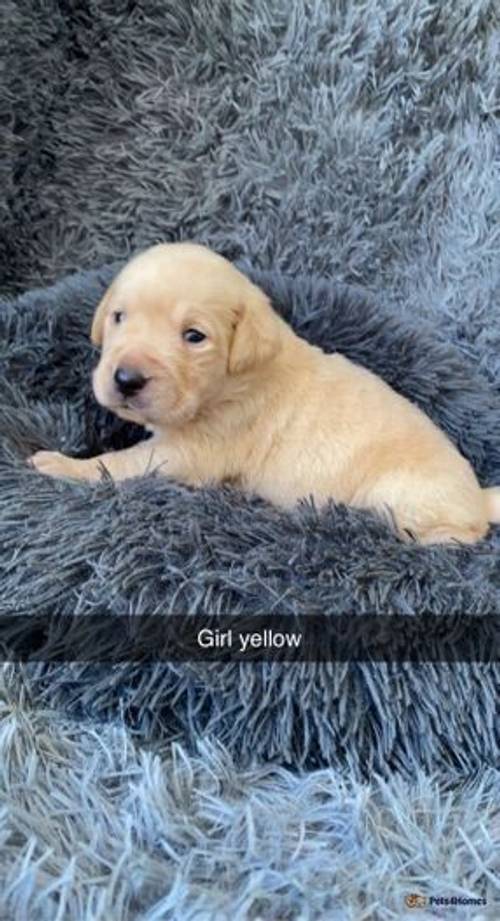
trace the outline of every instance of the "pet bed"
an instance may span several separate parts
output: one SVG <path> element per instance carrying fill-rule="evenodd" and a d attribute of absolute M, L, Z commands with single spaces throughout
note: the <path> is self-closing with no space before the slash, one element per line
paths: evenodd
<path fill-rule="evenodd" d="M 116 485 L 108 478 L 95 485 L 51 480 L 26 467 L 26 457 L 40 447 L 82 456 L 125 445 L 141 437 L 140 430 L 111 417 L 94 402 L 89 376 L 96 357 L 87 337 L 93 308 L 117 269 L 116 265 L 71 276 L 49 289 L 33 291 L 1 305 L 2 365 L 0 504 L 1 614 L 91 613 L 104 607 L 113 614 L 236 611 L 377 613 L 488 614 L 500 612 L 500 532 L 494 529 L 480 546 L 432 549 L 401 543 L 389 527 L 368 513 L 333 505 L 318 513 L 307 500 L 290 514 L 231 489 L 194 490 L 155 475 Z M 467 773 L 498 762 L 499 743 L 495 712 L 500 676 L 495 664 L 301 663 L 220 664 L 197 662 L 147 665 L 32 664 L 20 666 L 39 706 L 61 706 L 69 715 L 90 715 L 106 721 L 119 714 L 145 739 L 208 738 L 224 744 L 236 762 L 243 765 L 270 758 L 295 766 L 332 765 L 361 777 L 396 769 L 411 776 L 417 767 Z M 436 341 L 430 328 L 402 321 L 360 290 L 320 279 L 254 272 L 252 278 L 268 292 L 274 305 L 302 336 L 330 351 L 337 349 L 381 375 L 399 391 L 417 403 L 444 429 L 473 464 L 483 485 L 500 482 L 500 407 L 496 393 L 459 352 Z"/>

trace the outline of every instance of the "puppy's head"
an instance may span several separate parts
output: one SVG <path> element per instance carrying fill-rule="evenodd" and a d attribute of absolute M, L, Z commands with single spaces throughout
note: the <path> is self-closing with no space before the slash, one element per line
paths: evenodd
<path fill-rule="evenodd" d="M 94 390 L 97 400 L 123 418 L 151 426 L 182 425 L 221 400 L 237 375 L 251 375 L 272 359 L 280 349 L 283 324 L 274 312 L 266 296 L 229 262 L 202 246 L 180 243 L 155 246 L 136 257 L 121 271 L 104 296 L 95 313 L 91 333 L 92 342 L 103 350 L 93 377 Z"/>

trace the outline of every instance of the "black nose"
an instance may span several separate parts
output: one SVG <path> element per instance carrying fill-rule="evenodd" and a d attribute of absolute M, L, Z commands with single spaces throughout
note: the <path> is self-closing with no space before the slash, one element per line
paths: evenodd
<path fill-rule="evenodd" d="M 146 382 L 146 378 L 136 369 L 123 367 L 120 367 L 115 370 L 114 379 L 118 390 L 125 396 L 131 396 L 141 390 Z"/>

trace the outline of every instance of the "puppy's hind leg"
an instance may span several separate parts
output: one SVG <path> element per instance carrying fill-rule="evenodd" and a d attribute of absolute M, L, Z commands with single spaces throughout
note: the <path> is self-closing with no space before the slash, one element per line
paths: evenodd
<path fill-rule="evenodd" d="M 489 524 L 500 524 L 500 487 L 490 487 L 480 491 L 478 498 L 476 520 L 466 524 L 447 525 L 443 524 L 430 529 L 424 533 L 420 539 L 424 543 L 447 543 L 456 542 L 468 544 L 474 543 L 485 537 L 489 529 Z"/>
<path fill-rule="evenodd" d="M 378 481 L 369 493 L 369 503 L 370 507 L 391 509 L 398 529 L 403 539 L 410 537 L 422 544 L 473 544 L 485 537 L 488 531 L 488 514 L 482 491 L 471 473 L 458 481 L 439 474 L 424 476 L 398 471 L 389 473 Z"/>
<path fill-rule="evenodd" d="M 483 489 L 482 492 L 485 502 L 487 519 L 491 524 L 500 524 L 500 486 L 496 486 Z"/>
<path fill-rule="evenodd" d="M 428 528 L 415 535 L 420 543 L 427 545 L 430 544 L 475 544 L 486 536 L 488 529 L 487 523 L 480 524 L 461 527 L 450 523 Z"/>

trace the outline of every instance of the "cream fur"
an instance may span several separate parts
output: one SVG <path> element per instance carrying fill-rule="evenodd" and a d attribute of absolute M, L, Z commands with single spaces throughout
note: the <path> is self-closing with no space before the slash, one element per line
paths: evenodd
<path fill-rule="evenodd" d="M 204 247 L 191 244 L 159 244 L 136 257 L 118 275 L 96 310 L 91 333 L 94 343 L 102 346 L 102 355 L 94 376 L 95 397 L 122 417 L 151 428 L 154 437 L 131 448 L 89 460 L 72 459 L 55 452 L 38 452 L 31 460 L 40 471 L 55 476 L 97 479 L 104 466 L 117 481 L 155 469 L 191 485 L 230 482 L 288 509 L 302 497 L 313 496 L 318 506 L 330 499 L 392 515 L 403 538 L 409 533 L 422 542 L 475 542 L 487 533 L 489 521 L 500 521 L 500 491 L 481 489 L 469 463 L 426 415 L 372 373 L 339 355 L 328 355 L 299 338 L 273 310 L 266 296 L 230 263 Z M 137 368 L 148 380 L 144 388 L 125 405 L 114 384 L 113 373 L 120 366 Z M 185 343 L 181 334 L 190 326 L 201 330 L 208 337 L 200 344 Z M 124 313 L 120 323 L 116 323 L 116 311 Z"/>

